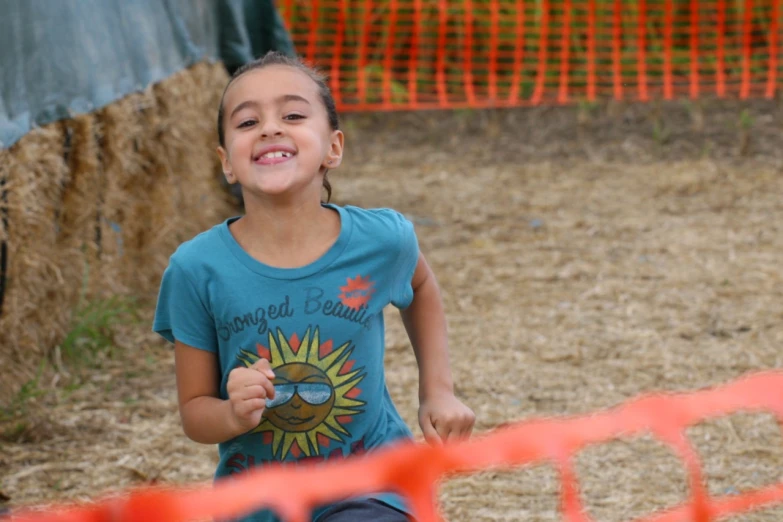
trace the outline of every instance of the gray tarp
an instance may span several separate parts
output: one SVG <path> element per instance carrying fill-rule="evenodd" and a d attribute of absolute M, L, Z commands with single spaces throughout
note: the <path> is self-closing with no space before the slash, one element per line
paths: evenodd
<path fill-rule="evenodd" d="M 271 49 L 292 53 L 293 46 L 272 0 L 0 0 L 0 149 L 9 147 L 34 127 L 100 108 L 132 92 L 143 89 L 200 60 L 222 60 L 229 71 Z"/>

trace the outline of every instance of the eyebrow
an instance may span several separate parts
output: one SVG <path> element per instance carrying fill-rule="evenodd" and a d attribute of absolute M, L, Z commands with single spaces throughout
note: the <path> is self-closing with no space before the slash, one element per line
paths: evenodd
<path fill-rule="evenodd" d="M 277 98 L 276 103 L 280 104 L 291 101 L 295 101 L 307 103 L 309 105 L 310 103 L 307 99 L 299 95 L 293 94 L 286 94 Z M 247 107 L 257 107 L 261 104 L 253 100 L 246 100 L 237 105 L 232 111 L 228 118 L 232 118 L 237 112 Z"/>

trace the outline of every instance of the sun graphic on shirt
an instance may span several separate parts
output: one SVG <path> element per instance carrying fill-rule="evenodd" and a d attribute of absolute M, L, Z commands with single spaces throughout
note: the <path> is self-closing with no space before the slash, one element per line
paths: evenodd
<path fill-rule="evenodd" d="M 257 344 L 258 355 L 242 349 L 238 358 L 245 366 L 250 367 L 261 358 L 269 360 L 274 373 L 275 398 L 269 401 L 261 421 L 252 433 L 263 433 L 264 443 L 271 443 L 275 457 L 281 460 L 291 454 L 295 457 L 320 455 L 322 450 L 328 448 L 332 440 L 342 444 L 351 434 L 345 427 L 366 403 L 357 399 L 361 391 L 357 386 L 364 378 L 363 368 L 353 369 L 354 361 L 350 359 L 354 348 L 349 341 L 335 349 L 331 340 L 321 343 L 318 328 L 308 328 L 301 340 L 294 333 L 288 340 L 279 328 L 276 337 L 270 330 L 268 340 L 269 347 Z"/>
<path fill-rule="evenodd" d="M 375 290 L 373 287 L 375 283 L 370 280 L 369 276 L 365 277 L 358 275 L 353 279 L 347 277 L 347 285 L 339 287 L 342 293 L 338 297 L 345 306 L 355 310 L 367 305 L 371 297 Z"/>

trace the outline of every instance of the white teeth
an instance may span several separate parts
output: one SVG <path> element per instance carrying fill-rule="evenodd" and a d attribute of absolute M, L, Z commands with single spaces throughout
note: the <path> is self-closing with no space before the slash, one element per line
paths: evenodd
<path fill-rule="evenodd" d="M 292 154 L 288 152 L 282 151 L 271 151 L 267 153 L 262 155 L 261 157 L 266 158 L 281 158 L 285 157 L 286 158 L 291 157 Z"/>

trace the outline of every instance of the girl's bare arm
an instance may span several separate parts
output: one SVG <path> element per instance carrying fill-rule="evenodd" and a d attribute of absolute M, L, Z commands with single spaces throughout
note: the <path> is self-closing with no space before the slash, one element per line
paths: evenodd
<path fill-rule="evenodd" d="M 419 397 L 420 401 L 419 420 L 425 438 L 431 442 L 466 437 L 471 433 L 475 418 L 474 413 L 455 397 L 452 377 L 449 360 L 446 318 L 438 286 L 434 275 L 423 255 L 420 255 L 412 282 L 414 297 L 410 306 L 401 312 L 404 325 L 411 341 L 419 368 Z"/>
<path fill-rule="evenodd" d="M 175 362 L 179 409 L 185 434 L 194 441 L 207 444 L 214 444 L 224 442 L 244 433 L 258 425 L 266 404 L 266 399 L 274 397 L 274 388 L 272 382 L 274 375 L 267 360 L 262 359 L 250 368 L 235 368 L 229 375 L 228 386 L 229 400 L 219 398 L 220 375 L 217 355 L 212 352 L 201 350 L 177 341 L 175 345 Z"/>

